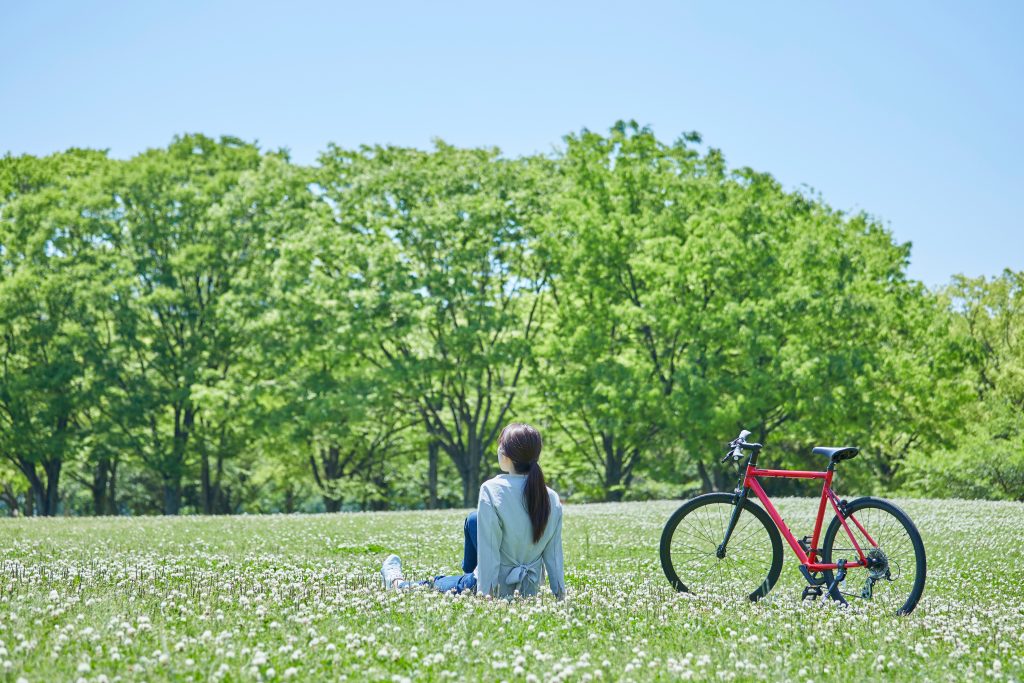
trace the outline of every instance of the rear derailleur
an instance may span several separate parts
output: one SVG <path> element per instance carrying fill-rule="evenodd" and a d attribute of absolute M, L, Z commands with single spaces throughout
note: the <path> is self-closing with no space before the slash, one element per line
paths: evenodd
<path fill-rule="evenodd" d="M 866 564 L 868 573 L 864 587 L 861 592 L 860 597 L 870 601 L 873 595 L 873 587 L 876 582 L 883 579 L 890 581 L 894 580 L 891 573 L 888 559 L 884 552 L 878 546 L 869 550 L 866 556 Z"/>

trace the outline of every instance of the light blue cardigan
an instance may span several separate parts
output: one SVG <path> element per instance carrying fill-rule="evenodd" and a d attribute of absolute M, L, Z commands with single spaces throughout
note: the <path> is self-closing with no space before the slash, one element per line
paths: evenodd
<path fill-rule="evenodd" d="M 483 483 L 480 490 L 477 518 L 477 535 L 478 565 L 475 571 L 478 594 L 508 597 L 518 590 L 521 595 L 536 595 L 546 569 L 551 590 L 560 600 L 565 594 L 565 585 L 562 546 L 562 507 L 557 494 L 548 487 L 551 512 L 543 533 L 537 544 L 532 542 L 533 533 L 524 498 L 526 474 L 501 474 Z"/>

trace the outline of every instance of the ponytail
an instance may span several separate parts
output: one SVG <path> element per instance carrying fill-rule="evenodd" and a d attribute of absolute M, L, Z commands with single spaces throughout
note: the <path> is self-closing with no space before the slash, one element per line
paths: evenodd
<path fill-rule="evenodd" d="M 545 529 L 550 513 L 550 502 L 543 473 L 538 462 L 534 460 L 529 467 L 524 494 L 526 506 L 531 522 L 533 533 L 533 542 L 538 543 Z"/>
<path fill-rule="evenodd" d="M 516 473 L 527 474 L 524 492 L 524 501 L 531 523 L 533 535 L 533 543 L 537 543 L 543 534 L 551 511 L 551 506 L 544 476 L 538 461 L 542 447 L 542 439 L 540 433 L 532 426 L 520 423 L 513 423 L 506 426 L 499 437 L 499 451 L 511 459 Z"/>

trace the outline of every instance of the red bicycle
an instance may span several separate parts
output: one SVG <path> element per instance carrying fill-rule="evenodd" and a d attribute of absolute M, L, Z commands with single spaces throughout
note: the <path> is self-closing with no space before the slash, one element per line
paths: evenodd
<path fill-rule="evenodd" d="M 807 582 L 801 600 L 825 595 L 845 606 L 850 598 L 871 609 L 889 609 L 899 614 L 910 614 L 923 594 L 926 574 L 925 549 L 919 532 L 905 511 L 887 500 L 866 496 L 849 502 L 840 499 L 831 487 L 836 465 L 859 454 L 857 447 L 813 448 L 811 452 L 829 458 L 825 471 L 805 471 L 761 469 L 756 465 L 762 444 L 745 442 L 750 433 L 745 430 L 732 442 L 722 462 L 743 460 L 743 451 L 749 452 L 735 491 L 704 494 L 688 501 L 671 515 L 662 533 L 660 553 L 663 570 L 672 585 L 679 591 L 722 597 L 745 595 L 753 602 L 767 595 L 780 577 L 783 558 L 780 532 L 800 561 L 800 571 Z M 797 540 L 760 484 L 759 478 L 823 479 L 822 492 L 812 535 Z M 824 536 L 820 536 L 827 505 L 835 512 Z M 752 491 L 763 507 L 747 498 Z"/>

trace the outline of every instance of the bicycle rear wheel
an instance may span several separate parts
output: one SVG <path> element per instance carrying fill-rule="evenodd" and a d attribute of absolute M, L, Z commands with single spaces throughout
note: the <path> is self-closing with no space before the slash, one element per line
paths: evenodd
<path fill-rule="evenodd" d="M 726 493 L 709 493 L 690 500 L 673 513 L 663 530 L 660 549 L 662 567 L 669 581 L 677 591 L 717 597 L 745 596 L 753 602 L 765 596 L 778 580 L 782 565 L 782 540 L 773 521 L 763 509 L 746 499 L 723 558 L 719 558 L 717 553 L 734 509 L 734 496 Z"/>
<path fill-rule="evenodd" d="M 916 607 L 923 593 L 926 575 L 925 549 L 920 534 L 907 514 L 896 505 L 883 499 L 864 497 L 846 504 L 846 523 L 857 543 L 873 563 L 870 568 L 858 567 L 848 569 L 845 581 L 840 583 L 838 590 L 849 603 L 875 610 L 890 611 L 900 615 L 908 614 Z M 837 515 L 831 522 L 822 540 L 822 562 L 830 563 L 843 559 L 853 562 L 859 557 Z M 823 572 L 827 586 L 833 582 L 834 573 L 829 570 Z"/>

